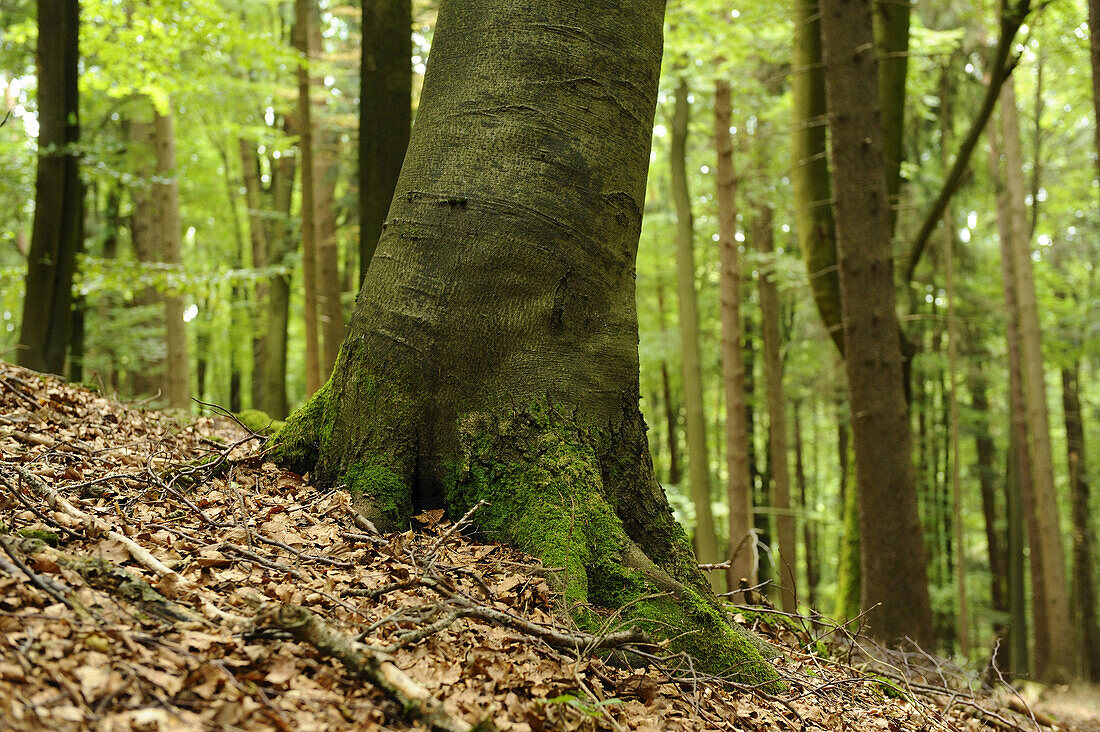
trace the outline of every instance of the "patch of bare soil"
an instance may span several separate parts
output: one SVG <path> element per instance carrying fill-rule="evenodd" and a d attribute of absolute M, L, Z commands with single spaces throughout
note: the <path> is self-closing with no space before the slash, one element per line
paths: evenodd
<path fill-rule="evenodd" d="M 477 515 L 452 524 L 438 512 L 420 515 L 415 530 L 382 536 L 352 511 L 345 491 L 318 491 L 307 480 L 265 461 L 260 439 L 223 417 L 183 422 L 119 403 L 82 388 L 0 362 L 0 730 L 327 730 L 331 729 L 670 730 L 1031 730 L 1056 720 L 1010 710 L 1007 694 L 994 695 L 965 673 L 944 674 L 942 663 L 929 657 L 884 655 L 834 626 L 788 620 L 766 608 L 732 608 L 738 621 L 751 626 L 782 652 L 774 662 L 788 688 L 774 695 L 697 673 L 611 613 L 599 634 L 580 632 L 548 581 L 552 571 L 528 557 L 464 531 Z"/>

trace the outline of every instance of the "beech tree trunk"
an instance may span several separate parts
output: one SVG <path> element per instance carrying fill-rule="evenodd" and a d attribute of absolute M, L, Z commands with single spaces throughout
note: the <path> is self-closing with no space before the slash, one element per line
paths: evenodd
<path fill-rule="evenodd" d="M 153 135 L 156 163 L 156 177 L 152 184 L 152 194 L 158 218 L 157 224 L 160 261 L 177 268 L 182 266 L 182 226 L 180 216 L 178 175 L 176 167 L 175 136 L 172 114 L 163 115 L 158 112 L 154 114 Z M 164 396 L 169 407 L 190 410 L 190 369 L 186 325 L 183 319 L 184 300 L 182 295 L 169 291 L 163 297 L 165 313 L 166 362 Z"/>
<path fill-rule="evenodd" d="M 778 549 L 776 559 L 782 610 L 792 613 L 797 612 L 797 547 L 794 515 L 791 510 L 787 436 L 786 431 L 786 399 L 783 388 L 779 317 L 779 296 L 774 277 L 774 258 L 764 265 L 758 279 L 761 316 L 761 328 L 764 352 L 766 392 L 769 418 L 769 453 L 772 483 L 772 506 L 774 510 Z M 759 252 L 768 257 L 774 257 L 773 218 L 771 207 L 762 204 L 757 210 L 753 239 Z"/>
<path fill-rule="evenodd" d="M 319 325 L 319 305 L 317 283 L 317 240 L 315 166 L 313 148 L 313 133 L 310 66 L 316 54 L 312 29 L 316 5 L 315 0 L 295 0 L 294 46 L 302 56 L 298 69 L 298 103 L 295 127 L 299 137 L 298 147 L 301 164 L 301 206 L 300 210 L 303 293 L 303 314 L 305 336 L 306 394 L 311 396 L 321 385 L 321 358 Z"/>
<path fill-rule="evenodd" d="M 38 43 L 37 47 L 38 117 L 39 128 L 34 217 L 28 256 L 22 319 L 16 360 L 23 367 L 62 375 L 70 342 L 72 323 L 72 287 L 77 249 L 83 238 L 84 191 L 79 172 L 79 155 L 74 145 L 79 141 L 78 69 L 79 0 L 38 0 Z"/>
<path fill-rule="evenodd" d="M 1080 646 L 1086 679 L 1100 679 L 1100 629 L 1097 624 L 1094 551 L 1096 537 L 1090 504 L 1090 489 L 1085 453 L 1086 443 L 1079 396 L 1079 361 L 1061 369 L 1062 390 L 1071 498 L 1073 570 L 1074 625 L 1080 629 Z"/>
<path fill-rule="evenodd" d="M 360 282 L 365 275 L 383 229 L 408 144 L 412 110 L 412 46 L 411 35 L 412 17 L 411 0 L 362 0 L 361 90 L 359 110 L 359 140 Z"/>
<path fill-rule="evenodd" d="M 820 9 L 818 0 L 794 0 L 794 34 L 790 80 L 792 95 L 793 124 L 791 136 L 792 152 L 791 182 L 794 199 L 796 231 L 799 239 L 799 248 L 806 266 L 816 306 L 826 330 L 839 351 L 844 353 L 836 254 L 836 234 L 832 206 L 832 190 L 826 146 L 826 105 L 821 48 Z"/>
<path fill-rule="evenodd" d="M 578 0 L 442 0 L 416 123 L 386 227 L 367 273 L 333 379 L 290 419 L 275 440 L 275 458 L 299 471 L 308 468 L 319 484 L 346 485 L 359 509 L 382 528 L 405 527 L 414 511 L 443 505 L 454 517 L 484 501 L 473 517 L 485 531 L 565 570 L 553 575 L 567 602 L 586 600 L 659 622 L 648 626 L 695 659 L 696 668 L 731 672 L 739 678 L 774 679 L 752 644 L 726 621 L 653 474 L 639 402 L 634 271 L 660 66 L 663 2 L 643 0 L 621 7 L 597 6 Z"/>
<path fill-rule="evenodd" d="M 682 477 L 681 459 L 678 434 L 679 414 L 679 407 L 673 400 L 670 375 L 667 361 L 662 359 L 660 368 L 662 381 L 662 392 L 665 409 L 667 440 L 669 459 L 668 482 L 673 485 L 678 485 Z M 658 320 L 659 327 L 663 334 L 666 330 L 664 289 L 662 280 L 658 280 L 657 285 Z"/>
<path fill-rule="evenodd" d="M 817 610 L 817 586 L 820 580 L 820 570 L 817 553 L 817 532 L 813 517 L 815 507 L 809 495 L 807 478 L 804 466 L 804 444 L 801 423 L 802 404 L 796 400 L 793 406 L 794 423 L 793 428 L 795 463 L 795 480 L 799 493 L 799 499 L 803 516 L 802 527 L 802 537 L 806 568 L 805 601 L 806 606 L 813 610 Z"/>
<path fill-rule="evenodd" d="M 672 192 L 676 213 L 677 288 L 678 292 L 686 434 L 690 488 L 696 514 L 695 545 L 701 562 L 712 563 L 718 561 L 717 544 L 711 502 L 709 459 L 706 441 L 706 426 L 704 413 L 694 252 L 694 227 L 686 171 L 686 145 L 690 111 L 687 82 L 681 79 L 675 92 L 674 111 L 671 128 L 670 157 Z M 712 584 L 717 588 L 721 584 L 720 574 L 711 573 Z"/>
<path fill-rule="evenodd" d="M 725 455 L 728 474 L 727 494 L 729 505 L 728 521 L 730 566 L 727 572 L 727 582 L 730 589 L 736 588 L 743 577 L 750 585 L 756 584 L 756 553 L 753 508 L 753 494 L 748 461 L 748 434 L 745 404 L 745 370 L 741 339 L 741 271 L 736 239 L 736 180 L 732 153 L 730 84 L 723 80 L 717 80 L 715 90 L 716 197 L 718 209 L 718 244 L 720 260 L 720 299 L 723 389 L 725 412 Z"/>
<path fill-rule="evenodd" d="M 832 170 L 847 379 L 852 417 L 859 499 L 863 607 L 868 609 L 870 632 L 888 643 L 907 636 L 921 643 L 931 643 L 932 635 L 925 555 L 917 509 L 898 325 L 894 300 L 889 211 L 880 119 L 870 0 L 823 0 L 821 27 L 829 121 Z"/>
<path fill-rule="evenodd" d="M 1012 668 L 1016 673 L 1024 673 L 1029 669 L 1024 581 L 1025 532 L 1022 527 L 1026 517 L 1028 537 L 1038 534 L 1033 509 L 1033 484 L 1027 422 L 1022 360 L 1019 344 L 1019 311 L 1015 286 L 1014 264 L 1010 244 L 1012 230 L 1001 164 L 999 133 L 992 130 L 989 136 L 992 173 L 997 194 L 997 223 L 1001 257 L 1001 269 L 1006 315 L 1006 347 L 1008 364 L 1011 435 L 1005 482 L 1007 531 L 1006 542 L 1008 595 L 1011 617 L 1009 628 Z M 1040 599 L 1043 594 L 1043 574 L 1033 570 L 1030 575 L 1033 600 L 1032 622 L 1039 637 L 1047 635 L 1044 609 Z M 1030 562 L 1033 568 L 1041 563 L 1041 544 L 1030 546 Z M 1046 651 L 1042 648 L 1037 648 L 1038 655 Z"/>
<path fill-rule="evenodd" d="M 1075 676 L 1077 647 L 1072 633 L 1065 632 L 1070 627 L 1069 590 L 1054 481 L 1049 416 L 1046 400 L 1045 375 L 1042 358 L 1035 285 L 1033 280 L 1029 226 L 1026 213 L 1020 144 L 1013 79 L 1001 87 L 1001 116 L 1005 170 L 1004 180 L 1015 294 L 1018 311 L 1020 348 L 1022 359 L 1032 477 L 1032 506 L 1037 534 L 1030 536 L 1033 555 L 1038 545 L 1040 553 L 1039 564 L 1032 563 L 1033 574 L 1042 574 L 1043 592 L 1033 600 L 1042 603 L 1046 631 L 1036 622 L 1036 674 L 1047 681 L 1063 682 Z"/>

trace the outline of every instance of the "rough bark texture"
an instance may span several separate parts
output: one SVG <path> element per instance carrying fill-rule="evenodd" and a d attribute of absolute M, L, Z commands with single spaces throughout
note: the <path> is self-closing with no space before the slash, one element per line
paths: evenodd
<path fill-rule="evenodd" d="M 756 550 L 753 526 L 753 494 L 748 461 L 748 434 L 745 404 L 745 373 L 741 337 L 741 271 L 736 239 L 736 180 L 732 153 L 730 84 L 720 79 L 715 87 L 715 138 L 717 157 L 716 172 L 720 269 L 720 281 L 723 391 L 725 411 L 725 455 L 728 474 L 727 494 L 729 503 L 728 525 L 730 567 L 727 573 L 727 583 L 732 590 L 743 577 L 750 585 L 756 584 Z"/>
<path fill-rule="evenodd" d="M 1085 677 L 1092 680 L 1100 679 L 1100 629 L 1097 624 L 1094 551 L 1096 537 L 1091 513 L 1089 478 L 1085 456 L 1085 439 L 1079 395 L 1079 363 L 1061 369 L 1062 389 L 1071 498 L 1073 570 L 1074 625 L 1080 629 L 1080 643 Z"/>
<path fill-rule="evenodd" d="M 826 103 L 821 53 L 820 10 L 818 0 L 794 0 L 794 39 L 792 49 L 792 69 L 790 78 L 793 109 L 791 182 L 795 205 L 795 219 L 800 251 L 805 262 L 815 303 L 827 331 L 838 349 L 843 354 L 843 341 L 836 256 L 836 236 L 832 205 L 832 192 L 826 148 Z"/>
<path fill-rule="evenodd" d="M 411 0 L 362 0 L 361 100 L 359 110 L 359 141 L 360 279 L 364 278 L 382 232 L 409 141 L 412 103 L 411 27 L 412 23 Z"/>
<path fill-rule="evenodd" d="M 573 0 L 443 0 L 416 124 L 384 234 L 369 268 L 333 378 L 277 435 L 275 457 L 323 483 L 348 485 L 360 509 L 384 527 L 405 526 L 413 510 L 444 505 L 455 515 L 486 499 L 475 518 L 490 535 L 528 551 L 565 572 L 555 573 L 568 602 L 584 600 L 659 622 L 650 627 L 696 658 L 696 667 L 733 673 L 742 678 L 775 678 L 751 644 L 725 621 L 653 474 L 639 404 L 634 269 L 659 72 L 663 2 L 648 0 L 620 8 Z M 657 589 L 671 594 L 641 600 Z"/>
<path fill-rule="evenodd" d="M 694 227 L 686 171 L 686 147 L 690 109 L 686 82 L 681 80 L 676 89 L 670 141 L 670 159 L 672 194 L 676 211 L 677 288 L 678 293 L 685 417 L 690 488 L 696 515 L 695 546 L 701 562 L 717 562 L 717 543 L 711 505 L 709 459 L 706 440 L 706 426 L 704 413 L 694 251 Z M 711 579 L 717 589 L 721 580 L 719 574 L 711 573 Z"/>
<path fill-rule="evenodd" d="M 1069 590 L 1054 481 L 1049 414 L 1046 401 L 1045 374 L 1042 358 L 1035 285 L 1033 281 L 1029 225 L 1026 214 L 1020 144 L 1013 79 L 1002 86 L 1001 117 L 1005 163 L 1005 195 L 1008 213 L 1010 251 L 1013 264 L 1013 283 L 1018 307 L 1020 349 L 1022 358 L 1033 488 L 1032 505 L 1037 533 L 1031 536 L 1032 552 L 1040 545 L 1040 564 L 1032 564 L 1033 573 L 1042 573 L 1043 593 L 1034 600 L 1042 603 L 1047 627 L 1044 635 L 1036 622 L 1036 674 L 1047 681 L 1064 682 L 1075 674 L 1077 647 L 1072 633 L 1065 632 L 1070 627 Z"/>
<path fill-rule="evenodd" d="M 852 415 L 859 500 L 863 608 L 868 608 L 870 631 L 889 643 L 907 636 L 922 643 L 931 641 L 931 614 L 926 575 L 926 562 L 917 508 L 902 368 L 902 358 L 894 299 L 890 227 L 877 88 L 877 66 L 873 50 L 870 0 L 826 0 L 822 5 L 822 43 L 829 114 L 830 141 L 847 378 Z"/>
<path fill-rule="evenodd" d="M 766 391 L 769 419 L 769 450 L 772 484 L 772 506 L 774 510 L 778 549 L 775 557 L 783 610 L 792 613 L 797 612 L 797 546 L 794 515 L 791 510 L 786 411 L 786 399 L 783 386 L 779 320 L 780 316 L 779 295 L 775 280 L 774 261 L 764 266 L 758 280 L 761 316 L 761 330 L 764 350 Z M 765 205 L 758 207 L 753 239 L 759 252 L 768 257 L 774 256 L 773 217 L 771 208 Z"/>
<path fill-rule="evenodd" d="M 38 0 L 38 116 L 39 128 L 34 217 L 28 260 L 17 363 L 31 369 L 63 374 L 72 323 L 72 284 L 78 243 L 83 237 L 84 192 L 78 169 L 78 153 L 74 146 L 79 136 L 77 73 L 79 53 L 78 46 L 79 0 Z"/>
<path fill-rule="evenodd" d="M 301 188 L 300 229 L 303 284 L 303 316 L 305 336 L 306 394 L 311 395 L 321 386 L 321 358 L 319 326 L 319 306 L 317 284 L 317 238 L 315 168 L 313 146 L 313 133 L 310 66 L 317 51 L 312 30 L 316 5 L 315 0 L 295 0 L 294 47 L 302 54 L 297 72 L 298 84 L 298 98 L 296 128 L 299 136 L 298 146 L 300 161 Z"/>

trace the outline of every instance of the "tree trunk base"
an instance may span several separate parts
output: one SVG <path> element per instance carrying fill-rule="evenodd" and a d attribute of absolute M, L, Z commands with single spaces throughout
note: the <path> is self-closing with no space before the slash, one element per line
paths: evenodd
<path fill-rule="evenodd" d="M 640 414 L 627 415 L 617 429 L 586 425 L 552 407 L 536 406 L 503 414 L 483 412 L 461 415 L 454 426 L 453 448 L 443 458 L 418 456 L 416 426 L 391 389 L 373 389 L 375 419 L 365 412 L 367 402 L 359 401 L 357 409 L 362 415 L 354 433 L 369 440 L 352 452 L 337 437 L 348 433 L 335 427 L 332 381 L 290 418 L 272 441 L 274 460 L 298 472 L 313 470 L 314 483 L 348 488 L 357 509 L 381 530 L 403 529 L 415 511 L 437 507 L 424 502 L 434 491 L 415 488 L 425 465 L 438 465 L 442 474 L 439 499 L 452 517 L 459 517 L 480 501 L 485 501 L 473 519 L 490 538 L 512 545 L 558 570 L 551 577 L 578 624 L 595 633 L 607 624 L 605 615 L 589 606 L 610 610 L 659 638 L 667 639 L 671 651 L 688 655 L 697 671 L 728 676 L 741 683 L 780 686 L 776 672 L 763 658 L 776 655 L 768 644 L 733 625 L 698 569 L 687 536 L 672 515 L 649 466 L 648 453 L 636 448 L 645 431 Z M 359 457 L 347 463 L 349 452 Z"/>

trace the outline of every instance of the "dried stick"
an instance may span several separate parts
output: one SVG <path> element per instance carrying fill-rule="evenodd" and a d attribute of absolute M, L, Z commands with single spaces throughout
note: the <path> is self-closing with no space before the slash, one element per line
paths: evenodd
<path fill-rule="evenodd" d="M 290 633 L 298 640 L 314 646 L 321 655 L 336 659 L 352 674 L 376 685 L 401 706 L 407 716 L 441 732 L 473 732 L 476 728 L 463 720 L 452 716 L 422 685 L 399 668 L 385 655 L 334 629 L 306 608 L 289 604 L 278 605 L 266 604 L 260 608 L 256 624 L 276 627 Z"/>
<path fill-rule="evenodd" d="M 120 532 L 114 530 L 106 521 L 81 511 L 32 472 L 21 466 L 7 463 L 6 466 L 13 470 L 29 484 L 35 492 L 45 499 L 52 509 L 60 511 L 80 521 L 86 529 L 106 534 L 126 547 L 133 559 L 159 576 L 173 578 L 182 588 L 193 589 L 192 583 L 181 575 L 165 565 L 147 550 Z"/>

